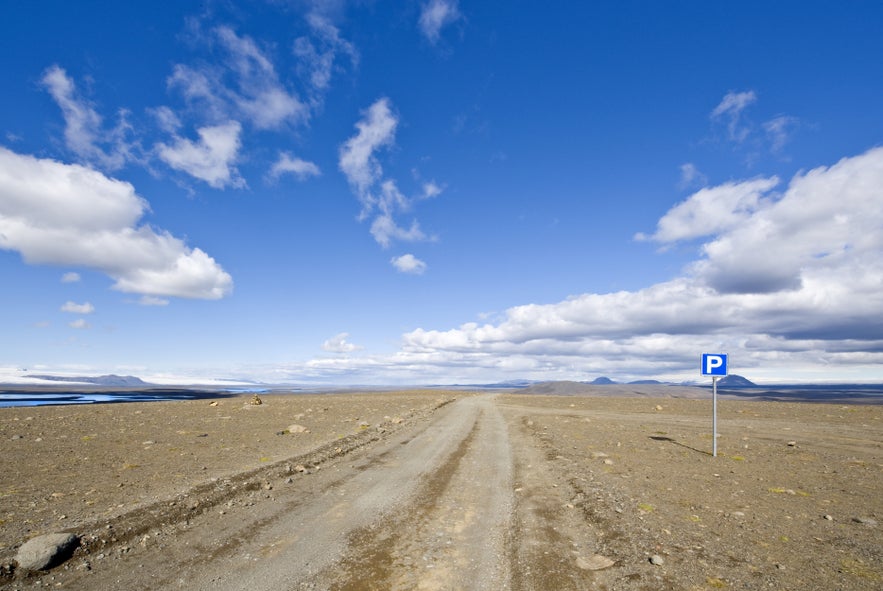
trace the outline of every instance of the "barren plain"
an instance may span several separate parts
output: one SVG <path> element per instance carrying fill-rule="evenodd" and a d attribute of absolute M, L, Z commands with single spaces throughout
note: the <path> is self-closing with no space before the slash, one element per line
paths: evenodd
<path fill-rule="evenodd" d="M 247 396 L 210 400 L 0 409 L 0 586 L 4 589 L 335 589 L 642 590 L 685 589 L 865 590 L 883 588 L 883 406 L 720 400 L 718 457 L 711 457 L 711 403 L 700 390 L 649 388 L 632 396 L 561 396 L 433 391 L 265 396 L 258 406 Z M 69 559 L 47 571 L 27 572 L 15 566 L 16 550 L 29 538 L 51 532 L 72 532 L 81 544 Z"/>

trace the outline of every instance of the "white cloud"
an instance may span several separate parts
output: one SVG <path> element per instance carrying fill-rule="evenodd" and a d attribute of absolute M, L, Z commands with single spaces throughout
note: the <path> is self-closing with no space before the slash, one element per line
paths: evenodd
<path fill-rule="evenodd" d="M 769 203 L 769 199 L 763 199 L 765 195 L 780 182 L 775 176 L 767 179 L 757 179 L 735 183 L 728 183 L 715 187 L 703 188 L 670 210 L 659 220 L 656 231 L 650 238 L 642 234 L 637 235 L 637 239 L 648 239 L 663 243 L 667 243 L 711 235 L 733 227 L 748 218 L 755 212 Z"/>
<path fill-rule="evenodd" d="M 169 304 L 169 300 L 168 299 L 151 296 L 144 295 L 139 299 L 138 304 L 145 306 L 165 306 Z"/>
<path fill-rule="evenodd" d="M 443 187 L 439 185 L 433 181 L 430 181 L 423 184 L 423 194 L 420 198 L 427 199 L 435 198 L 443 192 Z"/>
<path fill-rule="evenodd" d="M 430 0 L 423 4 L 419 20 L 419 27 L 424 36 L 433 44 L 437 43 L 440 37 L 442 28 L 459 20 L 462 16 L 458 8 L 458 4 L 457 0 Z"/>
<path fill-rule="evenodd" d="M 354 344 L 347 341 L 350 335 L 346 332 L 342 332 L 325 341 L 322 346 L 323 350 L 338 353 L 348 353 L 363 349 L 363 347 Z"/>
<path fill-rule="evenodd" d="M 129 130 L 124 111 L 120 113 L 120 121 L 113 130 L 104 130 L 102 118 L 90 104 L 78 94 L 74 81 L 68 76 L 65 70 L 56 64 L 46 70 L 41 81 L 61 109 L 65 120 L 65 143 L 70 150 L 85 162 L 111 170 L 120 169 L 131 156 L 131 147 L 126 140 L 126 135 Z"/>
<path fill-rule="evenodd" d="M 392 112 L 388 99 L 380 98 L 363 114 L 364 118 L 356 123 L 357 134 L 346 141 L 341 147 L 339 153 L 339 167 L 356 191 L 364 205 L 370 207 L 373 201 L 368 189 L 382 177 L 382 168 L 374 154 L 378 149 L 393 145 L 398 119 Z"/>
<path fill-rule="evenodd" d="M 309 162 L 297 157 L 292 157 L 288 152 L 281 152 L 278 159 L 272 166 L 269 174 L 272 179 L 277 179 L 282 175 L 288 173 L 292 173 L 300 180 L 305 180 L 314 176 L 320 176 L 321 172 L 319 168 L 315 163 Z"/>
<path fill-rule="evenodd" d="M 171 146 L 160 142 L 155 148 L 160 159 L 173 168 L 184 172 L 216 188 L 224 188 L 225 186 L 242 187 L 245 183 L 236 169 L 235 164 L 241 145 L 240 139 L 241 125 L 234 120 L 221 125 L 198 128 L 199 141 L 195 142 L 187 138 L 175 137 Z"/>
<path fill-rule="evenodd" d="M 757 97 L 754 91 L 736 92 L 731 91 L 725 95 L 722 100 L 710 115 L 712 120 L 726 120 L 729 139 L 739 144 L 746 139 L 750 133 L 751 129 L 743 125 L 742 114 L 747 107 L 756 102 Z"/>
<path fill-rule="evenodd" d="M 180 89 L 186 99 L 198 103 L 198 111 L 216 123 L 235 118 L 242 118 L 259 129 L 276 129 L 286 123 L 300 123 L 308 120 L 309 110 L 293 91 L 289 91 L 281 82 L 272 62 L 249 36 L 238 36 L 230 27 L 220 26 L 212 31 L 210 39 L 223 49 L 224 62 L 220 65 L 196 67 L 181 64 L 177 64 L 168 80 L 168 86 Z"/>
<path fill-rule="evenodd" d="M 698 170 L 698 168 L 692 163 L 686 163 L 680 166 L 681 176 L 679 183 L 679 188 L 685 188 L 697 186 L 702 186 L 706 185 L 708 180 L 706 176 Z"/>
<path fill-rule="evenodd" d="M 81 278 L 79 274 L 75 272 L 67 272 L 62 276 L 61 281 L 63 283 L 76 283 L 81 281 Z"/>
<path fill-rule="evenodd" d="M 91 327 L 85 319 L 80 318 L 69 323 L 69 327 L 76 329 L 87 329 Z"/>
<path fill-rule="evenodd" d="M 498 323 L 467 323 L 450 330 L 417 329 L 404 335 L 402 350 L 390 363 L 420 360 L 433 367 L 464 368 L 504 371 L 499 361 L 505 359 L 519 376 L 553 378 L 618 370 L 630 376 L 694 376 L 697 353 L 706 350 L 730 350 L 737 366 L 750 373 L 754 369 L 776 379 L 776 371 L 793 373 L 824 365 L 869 370 L 883 361 L 883 197 L 883 147 L 795 176 L 781 197 L 772 201 L 746 196 L 764 190 L 762 186 L 739 194 L 739 183 L 708 189 L 729 196 L 713 200 L 727 220 L 703 246 L 704 256 L 688 268 L 684 276 L 637 291 L 580 295 L 554 304 L 532 304 L 510 308 Z M 704 235 L 687 223 L 687 229 L 670 233 L 670 239 Z"/>
<path fill-rule="evenodd" d="M 797 126 L 799 122 L 797 118 L 789 116 L 779 116 L 763 123 L 763 127 L 770 142 L 770 148 L 772 152 L 777 153 L 783 149 L 786 143 L 790 140 L 791 132 Z"/>
<path fill-rule="evenodd" d="M 384 248 L 389 247 L 393 240 L 397 240 L 411 242 L 425 240 L 426 236 L 420 228 L 418 223 L 415 219 L 409 228 L 403 228 L 396 223 L 390 214 L 384 213 L 380 213 L 374 220 L 371 226 L 371 234 L 380 245 Z"/>
<path fill-rule="evenodd" d="M 94 307 L 91 303 L 87 302 L 80 304 L 71 301 L 67 301 L 61 308 L 62 311 L 71 313 L 82 314 L 90 314 L 94 312 Z"/>
<path fill-rule="evenodd" d="M 403 273 L 414 274 L 420 275 L 424 273 L 427 267 L 426 263 L 411 254 L 406 254 L 401 256 L 392 258 L 390 262 L 397 270 Z"/>
<path fill-rule="evenodd" d="M 313 10 L 307 16 L 307 20 L 315 39 L 311 39 L 306 36 L 300 37 L 295 41 L 293 51 L 300 61 L 299 66 L 301 73 L 308 81 L 314 104 L 318 106 L 321 102 L 321 98 L 328 90 L 338 55 L 343 54 L 348 56 L 353 67 L 357 67 L 359 60 L 359 54 L 353 45 L 341 37 L 339 30 L 326 15 L 321 14 L 318 10 Z"/>
<path fill-rule="evenodd" d="M 396 215 L 411 210 L 414 199 L 406 198 L 392 179 L 383 179 L 383 170 L 374 153 L 381 148 L 393 145 L 398 120 L 392 113 L 388 99 L 382 98 L 375 102 L 364 114 L 363 119 L 356 123 L 357 133 L 341 146 L 339 152 L 339 165 L 362 204 L 360 220 L 373 216 L 370 233 L 382 247 L 387 248 L 393 240 L 416 241 L 428 239 L 415 219 L 408 228 L 402 227 L 395 219 Z M 436 183 L 425 183 L 423 189 L 423 194 L 415 199 L 434 197 L 442 191 Z"/>
<path fill-rule="evenodd" d="M 221 298 L 232 290 L 232 279 L 212 258 L 199 249 L 190 249 L 179 239 L 145 225 L 136 225 L 148 206 L 129 183 L 113 179 L 86 167 L 15 153 L 0 146 L 0 248 L 19 252 L 27 263 L 90 267 L 105 273 L 115 280 L 114 289 L 144 295 L 210 299 Z"/>

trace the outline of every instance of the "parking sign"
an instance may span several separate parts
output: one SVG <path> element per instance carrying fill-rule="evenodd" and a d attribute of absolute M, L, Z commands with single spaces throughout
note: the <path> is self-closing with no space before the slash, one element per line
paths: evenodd
<path fill-rule="evenodd" d="M 702 354 L 700 367 L 702 376 L 715 376 L 719 377 L 728 375 L 727 360 L 727 354 Z"/>

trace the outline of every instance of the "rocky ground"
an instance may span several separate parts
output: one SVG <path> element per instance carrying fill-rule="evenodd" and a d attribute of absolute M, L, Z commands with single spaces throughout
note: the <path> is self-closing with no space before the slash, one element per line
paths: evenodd
<path fill-rule="evenodd" d="M 251 405 L 249 397 L 181 402 L 0 409 L 0 566 L 0 588 L 21 589 L 49 586 L 74 589 L 516 589 L 876 589 L 883 586 L 883 406 L 720 401 L 718 457 L 711 457 L 711 402 L 706 399 L 670 398 L 654 389 L 649 397 L 498 395 L 438 392 L 265 396 L 262 405 Z M 73 532 L 81 542 L 73 556 L 61 565 L 35 574 L 16 569 L 14 559 L 24 541 L 49 532 Z"/>

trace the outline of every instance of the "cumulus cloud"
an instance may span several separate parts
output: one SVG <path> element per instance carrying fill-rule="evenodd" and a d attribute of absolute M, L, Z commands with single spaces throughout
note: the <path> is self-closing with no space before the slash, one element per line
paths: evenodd
<path fill-rule="evenodd" d="M 409 253 L 398 257 L 393 257 L 390 262 L 397 270 L 403 273 L 420 275 L 424 273 L 427 267 L 426 263 Z"/>
<path fill-rule="evenodd" d="M 461 13 L 459 12 L 457 0 L 431 0 L 423 4 L 419 20 L 419 26 L 421 31 L 428 41 L 433 44 L 437 43 L 440 38 L 441 30 L 446 26 L 455 22 L 461 18 Z"/>
<path fill-rule="evenodd" d="M 94 312 L 94 307 L 90 302 L 85 302 L 81 305 L 71 301 L 69 301 L 62 305 L 61 310 L 65 312 L 80 314 L 90 314 Z"/>
<path fill-rule="evenodd" d="M 83 161 L 110 170 L 120 169 L 131 156 L 131 147 L 125 138 L 129 129 L 124 110 L 120 114 L 120 120 L 115 128 L 108 130 L 104 128 L 102 118 L 90 103 L 78 93 L 75 83 L 65 70 L 57 65 L 53 65 L 44 72 L 41 82 L 61 109 L 65 122 L 64 136 L 67 147 Z"/>
<path fill-rule="evenodd" d="M 810 366 L 827 363 L 868 367 L 883 361 L 883 231 L 883 147 L 796 175 L 780 197 L 767 199 L 762 196 L 776 184 L 775 179 L 759 179 L 717 187 L 693 197 L 693 213 L 686 216 L 681 203 L 666 216 L 689 220 L 671 230 L 659 231 L 654 239 L 677 240 L 707 234 L 696 221 L 706 213 L 696 202 L 709 201 L 726 219 L 702 247 L 702 257 L 689 267 L 683 276 L 639 290 L 604 294 L 582 294 L 557 303 L 523 305 L 509 309 L 497 323 L 467 323 L 449 330 L 416 329 L 404 335 L 400 359 L 431 360 L 450 369 L 463 366 L 502 370 L 500 359 L 505 359 L 523 375 L 554 377 L 558 371 L 588 373 L 626 367 L 630 375 L 676 375 L 694 371 L 696 353 L 703 350 L 729 350 L 742 368 Z"/>
<path fill-rule="evenodd" d="M 115 280 L 114 289 L 150 296 L 216 299 L 228 294 L 232 288 L 232 279 L 209 255 L 197 248 L 191 249 L 181 240 L 147 225 L 136 225 L 149 206 L 129 183 L 113 179 L 87 167 L 18 154 L 0 146 L 0 249 L 19 252 L 27 263 L 88 267 L 99 270 Z"/>
<path fill-rule="evenodd" d="M 347 341 L 350 335 L 346 332 L 342 332 L 325 341 L 322 346 L 323 350 L 336 353 L 348 353 L 363 349 L 364 348 Z"/>
<path fill-rule="evenodd" d="M 200 140 L 196 141 L 176 136 L 171 145 L 160 143 L 156 145 L 156 151 L 160 159 L 172 168 L 186 173 L 218 189 L 228 186 L 243 187 L 246 182 L 240 176 L 235 164 L 241 145 L 240 137 L 241 125 L 234 120 L 221 125 L 205 127 L 196 130 Z"/>
<path fill-rule="evenodd" d="M 293 174 L 300 180 L 305 180 L 314 176 L 320 176 L 321 172 L 319 168 L 315 163 L 309 162 L 297 157 L 293 157 L 290 153 L 282 152 L 277 160 L 272 166 L 269 174 L 272 179 L 277 179 L 284 174 L 288 173 Z"/>
<path fill-rule="evenodd" d="M 61 278 L 61 283 L 76 283 L 81 281 L 81 278 L 79 274 L 75 272 L 66 272 Z"/>
<path fill-rule="evenodd" d="M 733 227 L 746 219 L 770 201 L 763 197 L 780 182 L 775 176 L 767 179 L 757 179 L 736 183 L 728 183 L 714 187 L 704 188 L 670 210 L 659 220 L 656 233 L 648 237 L 642 234 L 637 235 L 637 239 L 648 239 L 663 243 L 667 243 L 715 234 Z"/>

